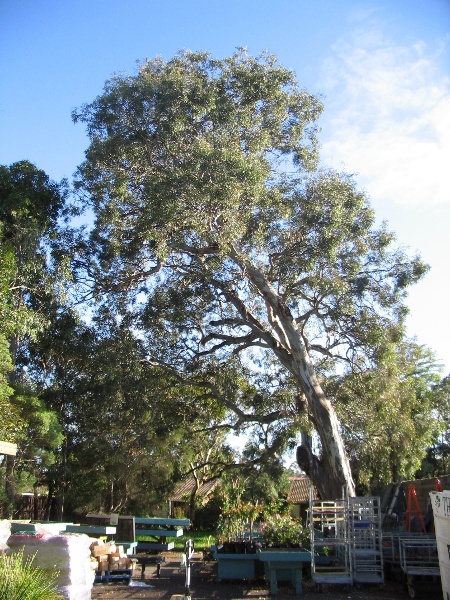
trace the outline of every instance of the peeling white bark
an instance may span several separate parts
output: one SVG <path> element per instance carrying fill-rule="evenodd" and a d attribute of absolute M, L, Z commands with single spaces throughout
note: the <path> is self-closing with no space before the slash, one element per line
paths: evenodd
<path fill-rule="evenodd" d="M 320 461 L 310 454 L 309 473 L 324 499 L 341 498 L 342 488 L 346 487 L 348 494 L 354 497 L 355 489 L 348 458 L 340 432 L 339 423 L 333 407 L 327 398 L 319 382 L 307 348 L 298 326 L 289 309 L 282 301 L 276 291 L 261 271 L 239 255 L 235 248 L 231 251 L 232 258 L 264 300 L 267 308 L 267 319 L 272 328 L 271 332 L 266 328 L 258 327 L 260 335 L 272 349 L 282 364 L 290 371 L 307 399 L 310 412 L 323 447 L 322 457 Z M 254 330 L 256 325 L 247 321 Z M 303 468 L 308 469 L 308 465 L 304 464 Z M 235 305 L 239 309 L 237 301 Z"/>

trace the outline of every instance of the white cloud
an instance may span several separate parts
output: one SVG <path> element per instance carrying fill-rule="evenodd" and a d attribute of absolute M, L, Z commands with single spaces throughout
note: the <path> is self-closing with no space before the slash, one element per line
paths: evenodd
<path fill-rule="evenodd" d="M 412 288 L 407 303 L 411 311 L 407 321 L 409 336 L 417 336 L 419 341 L 436 351 L 445 366 L 445 374 L 450 373 L 450 321 L 442 314 L 442 302 L 448 295 L 448 259 L 450 248 L 448 229 L 450 210 L 450 83 L 445 60 L 449 56 L 450 40 L 430 40 L 428 44 L 420 40 L 410 45 L 385 37 L 386 29 L 373 13 L 357 15 L 353 22 L 353 30 L 334 44 L 332 56 L 324 63 L 319 87 L 325 95 L 325 110 L 322 119 L 322 158 L 324 163 L 357 175 L 358 186 L 366 188 L 379 220 L 387 219 L 389 228 L 397 233 L 399 243 L 409 246 L 412 254 L 418 251 L 431 266 L 431 272 L 418 284 Z"/>
<path fill-rule="evenodd" d="M 374 26 L 372 21 L 367 29 L 358 28 L 351 35 L 337 41 L 333 48 L 334 55 L 324 63 L 322 88 L 326 95 L 324 120 L 326 124 L 322 152 L 324 163 L 356 172 L 372 196 L 384 202 L 392 202 L 404 207 L 424 203 L 435 205 L 449 203 L 450 171 L 450 79 L 439 71 L 439 53 L 443 47 L 433 50 L 420 41 L 409 47 L 398 45 L 385 39 Z"/>

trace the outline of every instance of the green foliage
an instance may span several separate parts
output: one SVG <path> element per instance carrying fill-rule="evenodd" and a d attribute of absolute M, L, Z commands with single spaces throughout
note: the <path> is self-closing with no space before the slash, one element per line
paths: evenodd
<path fill-rule="evenodd" d="M 8 376 L 13 367 L 9 350 L 9 345 L 6 337 L 0 333 L 0 413 L 2 417 L 0 424 L 0 439 L 5 440 L 14 441 L 16 430 L 19 425 L 18 418 L 9 400 L 13 391 L 9 384 Z"/>
<path fill-rule="evenodd" d="M 57 414 L 45 405 L 40 395 L 41 389 L 28 377 L 30 343 L 43 331 L 58 303 L 58 287 L 63 285 L 62 273 L 55 274 L 51 258 L 51 248 L 59 227 L 58 220 L 64 211 L 65 199 L 65 185 L 52 182 L 45 173 L 27 161 L 21 161 L 8 167 L 0 165 L 0 408 L 3 416 L 0 426 L 1 437 L 19 445 L 16 460 L 6 460 L 5 479 L 8 498 L 4 500 L 4 505 L 10 506 L 16 492 L 31 491 L 33 485 L 41 482 L 47 469 L 55 460 L 55 449 L 63 442 Z"/>
<path fill-rule="evenodd" d="M 44 171 L 38 169 L 28 161 L 21 161 L 9 166 L 0 166 L 0 220 L 3 224 L 6 238 L 22 237 L 25 233 L 35 229 L 41 231 L 54 229 L 59 215 L 63 207 L 64 198 L 61 194 L 61 186 L 51 181 Z"/>
<path fill-rule="evenodd" d="M 21 422 L 25 424 L 23 430 L 15 437 L 21 448 L 19 460 L 32 461 L 42 469 L 52 465 L 55 459 L 54 452 L 62 443 L 64 438 L 57 411 L 48 409 L 43 400 L 37 396 L 28 388 L 18 385 L 12 398 L 11 402 Z"/>
<path fill-rule="evenodd" d="M 23 366 L 20 362 L 26 353 L 26 340 L 35 336 L 43 327 L 47 319 L 43 309 L 43 303 L 47 301 L 53 285 L 47 257 L 48 245 L 49 240 L 56 235 L 57 220 L 63 209 L 65 197 L 64 186 L 51 181 L 46 174 L 27 161 L 21 161 L 8 167 L 0 165 L 0 339 L 8 340 L 10 355 L 9 363 L 2 359 L 0 379 L 5 375 L 5 368 L 8 369 L 8 379 L 10 384 L 14 382 L 14 368 Z M 2 357 L 5 355 L 2 342 Z"/>
<path fill-rule="evenodd" d="M 433 438 L 432 443 L 427 450 L 427 455 L 422 462 L 420 470 L 417 475 L 419 477 L 430 477 L 448 474 L 450 467 L 450 431 L 449 427 L 450 417 L 450 374 L 431 387 L 430 401 L 433 408 L 433 412 L 436 416 L 438 427 L 438 432 Z"/>
<path fill-rule="evenodd" d="M 407 479 L 413 479 L 429 446 L 439 434 L 441 426 L 433 405 L 432 389 L 439 377 L 438 372 L 439 368 L 431 351 L 412 342 L 403 342 L 386 348 L 375 368 L 330 379 L 327 386 L 332 396 L 344 430 L 344 438 L 352 463 L 353 472 L 358 482 L 360 493 L 370 493 L 381 484 L 398 481 L 400 477 Z"/>
<path fill-rule="evenodd" d="M 208 530 L 196 531 L 190 530 L 182 536 L 175 538 L 174 542 L 175 544 L 174 551 L 181 552 L 185 550 L 185 543 L 190 539 L 193 541 L 196 551 L 200 551 L 204 549 L 209 551 L 211 544 L 213 544 L 215 540 L 215 530 L 211 529 L 212 530 Z"/>
<path fill-rule="evenodd" d="M 55 495 L 64 495 L 67 510 L 116 512 L 121 511 L 150 516 L 166 508 L 165 501 L 171 491 L 172 483 L 188 461 L 186 448 L 192 452 L 192 445 L 187 445 L 185 428 L 192 426 L 195 409 L 195 396 L 191 397 L 191 390 L 178 390 L 175 382 L 163 372 L 148 365 L 141 342 L 134 338 L 125 323 L 117 323 L 113 315 L 106 308 L 95 315 L 89 327 L 68 313 L 55 318 L 51 329 L 33 347 L 37 365 L 45 363 L 48 382 L 45 397 L 46 404 L 58 410 L 65 437 L 65 444 L 61 447 L 55 464 L 49 471 Z"/>
<path fill-rule="evenodd" d="M 2 417 L 0 424 L 0 439 L 13 441 L 15 427 L 18 423 L 14 410 L 10 404 L 9 399 L 13 391 L 10 385 L 10 375 L 13 370 L 13 364 L 10 352 L 8 336 L 13 333 L 12 321 L 10 317 L 11 313 L 10 298 L 10 286 L 11 276 L 14 270 L 14 258 L 12 250 L 4 244 L 2 230 L 0 221 L 0 413 Z"/>
<path fill-rule="evenodd" d="M 64 598 L 63 594 L 58 591 L 55 583 L 58 574 L 37 568 L 33 567 L 33 563 L 34 557 L 23 558 L 23 551 L 8 555 L 4 553 L 0 555 L 0 600 L 56 600 Z"/>
<path fill-rule="evenodd" d="M 208 500 L 208 502 L 196 507 L 194 530 L 197 531 L 216 531 L 223 504 L 223 489 L 220 481 L 219 486 Z"/>
<path fill-rule="evenodd" d="M 264 520 L 259 524 L 259 539 L 264 546 L 271 547 L 284 547 L 299 546 L 307 543 L 309 536 L 309 532 L 305 529 L 300 521 L 293 518 L 288 512 L 282 513 L 268 514 L 264 516 Z"/>
<path fill-rule="evenodd" d="M 0 276 L 0 282 L 3 293 L 7 290 L 7 319 L 10 328 L 8 336 L 14 335 L 21 340 L 28 336 L 32 336 L 44 326 L 46 319 L 40 308 L 55 283 L 50 274 L 48 256 L 49 242 L 56 237 L 58 217 L 62 214 L 66 195 L 64 182 L 60 184 L 51 181 L 46 174 L 27 161 L 21 161 L 9 166 L 0 166 L 0 251 L 3 261 Z M 16 361 L 16 348 L 12 357 Z"/>
<path fill-rule="evenodd" d="M 394 379 L 381 396 L 383 423 L 393 420 L 394 410 L 404 406 L 414 414 L 394 441 L 397 447 L 413 432 L 423 443 L 430 438 L 425 401 L 422 414 L 411 398 L 427 396 L 410 382 L 402 389 L 395 370 L 385 367 L 385 348 L 402 340 L 406 289 L 423 275 L 427 266 L 394 246 L 394 236 L 384 226 L 377 230 L 368 200 L 348 175 L 318 169 L 316 121 L 323 109 L 319 100 L 299 88 L 294 75 L 269 54 L 253 57 L 241 49 L 228 59 L 216 60 L 206 53 L 182 52 L 169 61 L 147 60 L 133 76 L 114 76 L 97 99 L 74 113 L 74 119 L 86 123 L 91 142 L 75 182 L 81 197 L 94 211 L 95 225 L 91 233 L 60 228 L 59 219 L 66 210 L 64 189 L 27 162 L 0 168 L 0 219 L 2 227 L 0 282 L 0 400 L 9 410 L 3 427 L 23 443 L 28 432 L 31 459 L 41 472 L 27 473 L 65 499 L 66 507 L 144 513 L 166 496 L 174 481 L 190 471 L 201 480 L 221 476 L 237 458 L 224 440 L 231 429 L 250 437 L 242 457 L 246 500 L 280 497 L 281 454 L 294 446 L 299 431 L 318 427 L 326 460 L 328 427 L 315 407 L 322 398 L 318 374 L 331 374 L 338 359 L 364 373 L 360 380 L 346 378 L 338 404 L 358 472 L 368 472 L 374 451 L 362 455 L 357 446 L 357 433 L 372 433 L 344 391 L 355 384 L 369 397 L 379 387 L 375 366 Z M 74 268 L 72 295 L 78 302 L 90 299 L 88 327 L 61 303 Z M 30 379 L 9 404 L 7 339 L 17 373 L 23 368 Z M 344 455 L 326 467 L 324 477 L 340 487 L 346 476 Z M 417 461 L 405 454 L 398 469 L 411 470 Z M 378 470 L 384 478 L 390 461 L 382 459 Z M 340 459 L 343 466 L 339 475 L 333 472 Z"/>
<path fill-rule="evenodd" d="M 217 526 L 217 538 L 219 543 L 226 541 L 237 541 L 244 540 L 246 531 L 253 539 L 253 534 L 257 533 L 259 542 L 268 547 L 288 547 L 302 545 L 307 542 L 309 535 L 299 520 L 292 517 L 289 507 L 282 501 L 274 501 L 267 503 L 261 503 L 245 502 L 240 500 L 226 502 L 221 514 Z"/>

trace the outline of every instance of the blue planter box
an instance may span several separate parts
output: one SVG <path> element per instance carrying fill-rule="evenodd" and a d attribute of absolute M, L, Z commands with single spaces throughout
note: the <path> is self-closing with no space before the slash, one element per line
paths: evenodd
<path fill-rule="evenodd" d="M 219 553 L 215 552 L 213 556 L 217 559 L 218 565 L 218 579 L 255 579 L 256 575 L 256 562 L 258 558 L 257 554 L 237 554 Z"/>

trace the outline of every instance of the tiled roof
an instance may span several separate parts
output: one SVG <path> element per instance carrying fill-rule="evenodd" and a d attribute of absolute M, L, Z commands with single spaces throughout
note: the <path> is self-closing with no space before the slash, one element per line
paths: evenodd
<path fill-rule="evenodd" d="M 173 493 L 169 498 L 170 501 L 181 502 L 187 502 L 186 497 L 190 495 L 194 489 L 195 485 L 195 478 L 188 478 L 188 479 L 178 482 Z M 200 487 L 197 493 L 205 497 L 209 496 L 218 484 L 218 479 L 212 480 L 205 483 Z"/>
<path fill-rule="evenodd" d="M 310 479 L 307 477 L 294 476 L 289 478 L 290 480 L 290 488 L 288 494 L 287 501 L 291 504 L 300 504 L 309 503 L 309 498 L 310 488 L 312 484 Z M 314 500 L 318 499 L 318 493 L 315 487 L 313 487 L 313 498 Z"/>

